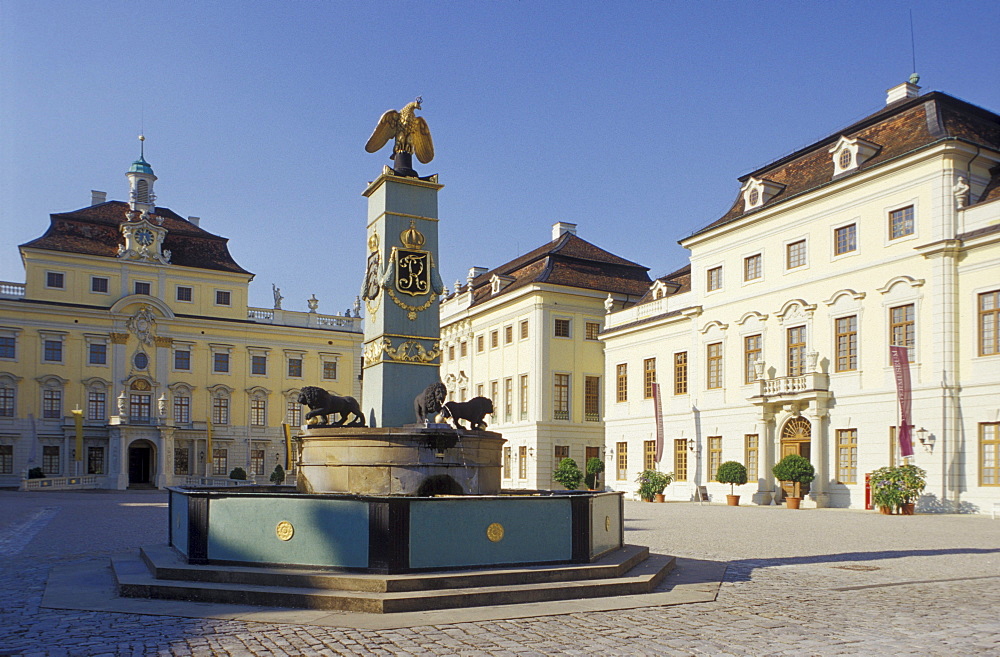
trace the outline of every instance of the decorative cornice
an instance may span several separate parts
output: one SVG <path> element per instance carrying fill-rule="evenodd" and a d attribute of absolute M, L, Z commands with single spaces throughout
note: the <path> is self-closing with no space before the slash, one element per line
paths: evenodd
<path fill-rule="evenodd" d="M 113 344 L 127 344 L 129 335 L 128 333 L 121 333 L 113 332 L 109 334 Z"/>
<path fill-rule="evenodd" d="M 155 346 L 160 347 L 171 347 L 173 342 L 173 338 L 160 336 L 154 336 L 154 340 Z"/>

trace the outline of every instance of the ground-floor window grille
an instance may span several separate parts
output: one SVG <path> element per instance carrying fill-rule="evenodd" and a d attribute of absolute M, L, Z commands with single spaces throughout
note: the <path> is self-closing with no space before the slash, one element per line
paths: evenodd
<path fill-rule="evenodd" d="M 90 446 L 87 450 L 87 474 L 94 475 L 101 475 L 105 474 L 104 461 L 104 457 L 105 451 L 103 447 L 97 446 Z"/>
<path fill-rule="evenodd" d="M 213 460 L 213 476 L 228 476 L 228 449 L 217 449 L 219 448 L 213 450 L 212 458 Z"/>

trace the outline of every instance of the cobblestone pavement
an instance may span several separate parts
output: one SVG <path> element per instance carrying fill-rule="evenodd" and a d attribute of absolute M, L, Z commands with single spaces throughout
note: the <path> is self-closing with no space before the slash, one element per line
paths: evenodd
<path fill-rule="evenodd" d="M 379 631 L 44 609 L 39 607 L 49 568 L 166 541 L 166 495 L 158 491 L 129 492 L 29 493 L 0 492 L 0 655 L 239 655 L 741 655 L 1000 655 L 1000 522 L 981 516 L 927 515 L 900 517 L 848 510 L 788 510 L 771 507 L 727 507 L 718 505 L 625 503 L 627 542 L 649 545 L 653 551 L 730 562 L 717 602 Z"/>

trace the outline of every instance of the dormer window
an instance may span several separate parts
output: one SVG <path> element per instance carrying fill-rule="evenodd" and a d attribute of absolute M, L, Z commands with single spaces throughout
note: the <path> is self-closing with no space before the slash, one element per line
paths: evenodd
<path fill-rule="evenodd" d="M 859 138 L 851 139 L 841 136 L 838 142 L 827 151 L 832 154 L 834 166 L 834 176 L 855 170 L 879 151 L 880 146 Z"/>
<path fill-rule="evenodd" d="M 762 206 L 784 189 L 784 185 L 779 184 L 768 180 L 750 177 L 744 184 L 741 190 L 744 202 L 744 211 L 748 211 Z"/>
<path fill-rule="evenodd" d="M 492 296 L 497 294 L 514 280 L 513 277 L 494 274 L 490 279 L 491 292 Z"/>

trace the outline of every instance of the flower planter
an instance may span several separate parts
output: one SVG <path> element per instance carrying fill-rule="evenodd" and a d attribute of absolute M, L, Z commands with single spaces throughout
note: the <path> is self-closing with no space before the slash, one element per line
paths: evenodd
<path fill-rule="evenodd" d="M 654 495 L 654 499 L 653 501 L 657 503 L 664 503 L 665 501 L 665 496 L 663 493 L 659 493 Z"/>
<path fill-rule="evenodd" d="M 801 498 L 797 497 L 786 497 L 786 505 L 788 509 L 800 509 L 800 504 Z"/>
<path fill-rule="evenodd" d="M 915 503 L 905 503 L 900 506 L 900 511 L 902 515 L 914 515 L 915 511 Z"/>
<path fill-rule="evenodd" d="M 880 514 L 888 515 L 892 515 L 892 508 L 888 506 L 880 506 L 879 509 Z"/>
<path fill-rule="evenodd" d="M 739 502 L 740 496 L 738 495 L 726 494 L 727 501 L 728 506 L 739 506 Z"/>

